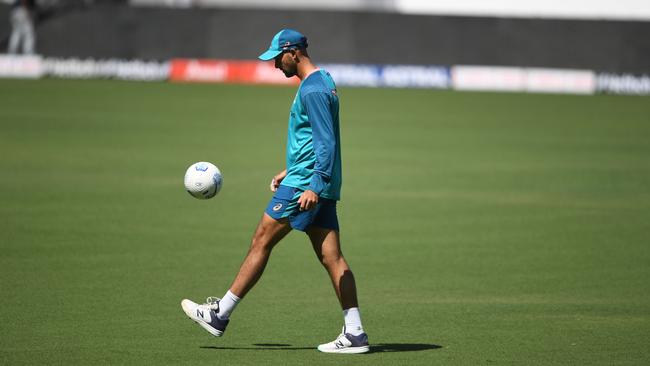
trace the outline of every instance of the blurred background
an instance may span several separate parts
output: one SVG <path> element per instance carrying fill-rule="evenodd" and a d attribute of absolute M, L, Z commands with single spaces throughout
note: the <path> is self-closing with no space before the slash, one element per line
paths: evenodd
<path fill-rule="evenodd" d="M 319 63 L 327 64 L 340 85 L 441 88 L 555 92 L 648 94 L 650 89 L 650 3 L 642 0 L 499 1 L 486 3 L 478 0 L 452 1 L 382 0 L 280 0 L 276 1 L 248 0 L 6 0 L 0 8 L 0 48 L 11 54 L 27 53 L 41 56 L 22 60 L 5 56 L 0 59 L 0 75 L 7 77 L 93 77 L 150 80 L 171 80 L 259 83 L 281 83 L 286 82 L 262 65 L 214 62 L 218 60 L 252 60 L 267 47 L 271 36 L 283 27 L 294 27 L 306 34 L 312 45 L 311 53 Z"/>

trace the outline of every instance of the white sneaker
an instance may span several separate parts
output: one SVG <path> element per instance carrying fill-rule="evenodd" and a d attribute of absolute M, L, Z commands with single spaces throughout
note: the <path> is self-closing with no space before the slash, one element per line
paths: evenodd
<path fill-rule="evenodd" d="M 332 342 L 319 345 L 318 350 L 325 353 L 346 353 L 348 354 L 365 353 L 369 351 L 368 335 L 365 333 L 355 336 L 345 332 L 345 327 L 344 327 L 341 334 Z"/>
<path fill-rule="evenodd" d="M 225 331 L 226 327 L 229 323 L 229 319 L 219 319 L 217 315 L 220 299 L 215 297 L 208 297 L 205 304 L 199 304 L 187 299 L 182 300 L 181 306 L 186 315 L 214 336 L 221 337 Z"/>

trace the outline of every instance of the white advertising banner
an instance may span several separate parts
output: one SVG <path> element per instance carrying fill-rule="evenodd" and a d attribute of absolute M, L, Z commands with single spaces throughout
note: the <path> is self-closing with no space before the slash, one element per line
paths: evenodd
<path fill-rule="evenodd" d="M 530 92 L 551 93 L 591 94 L 595 93 L 596 85 L 596 80 L 594 72 L 589 70 L 574 70 L 552 69 L 530 68 L 526 70 L 526 91 Z"/>
<path fill-rule="evenodd" d="M 597 89 L 599 92 L 615 94 L 638 95 L 650 95 L 650 75 L 613 74 L 611 73 L 603 73 L 598 75 L 597 80 Z"/>
<path fill-rule="evenodd" d="M 110 59 L 103 60 L 85 59 L 74 59 L 46 58 L 42 61 L 43 75 L 65 78 L 109 78 L 125 80 L 154 81 L 159 81 L 166 80 L 169 75 L 169 63 L 165 62 L 132 60 Z"/>
<path fill-rule="evenodd" d="M 523 68 L 513 67 L 465 66 L 453 66 L 451 69 L 452 87 L 457 90 L 495 91 L 521 91 L 525 90 L 526 75 Z"/>
<path fill-rule="evenodd" d="M 547 93 L 592 94 L 596 91 L 596 81 L 595 72 L 588 70 L 577 70 L 533 68 L 477 66 L 453 66 L 451 70 L 452 80 L 452 87 L 457 90 L 494 91 L 528 92 Z"/>
<path fill-rule="evenodd" d="M 40 78 L 44 73 L 42 59 L 40 56 L 28 56 L 6 55 L 0 55 L 0 77 L 11 78 L 28 78 L 33 79 Z"/>

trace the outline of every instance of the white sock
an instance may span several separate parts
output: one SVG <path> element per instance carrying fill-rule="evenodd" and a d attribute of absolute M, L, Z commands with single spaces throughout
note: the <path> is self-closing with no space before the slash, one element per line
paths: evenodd
<path fill-rule="evenodd" d="M 229 290 L 228 290 L 219 303 L 219 307 L 217 315 L 220 319 L 229 319 L 230 315 L 240 301 L 241 299 L 235 295 Z"/>
<path fill-rule="evenodd" d="M 345 325 L 345 332 L 355 336 L 364 333 L 361 321 L 359 310 L 356 306 L 345 310 L 343 310 Z"/>

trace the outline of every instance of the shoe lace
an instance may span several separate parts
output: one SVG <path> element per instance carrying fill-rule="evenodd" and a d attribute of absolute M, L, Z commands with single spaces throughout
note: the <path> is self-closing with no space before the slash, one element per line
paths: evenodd
<path fill-rule="evenodd" d="M 208 309 L 215 310 L 213 311 L 218 311 L 219 307 L 219 302 L 221 299 L 222 298 L 215 297 L 209 296 L 211 297 L 207 297 L 206 302 L 205 304 L 202 304 L 202 306 Z"/>
<path fill-rule="evenodd" d="M 347 338 L 345 336 L 345 328 L 344 326 L 341 332 L 333 342 L 336 343 L 340 341 L 342 337 L 343 338 Z"/>

